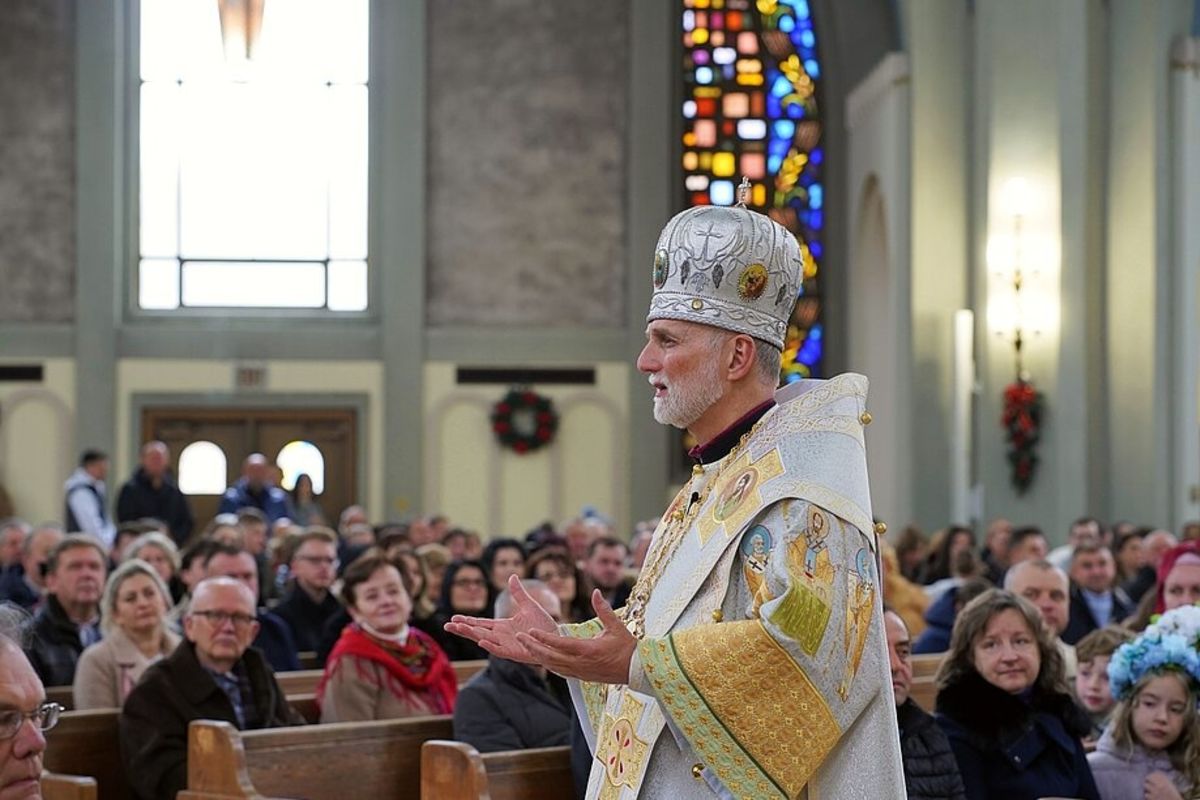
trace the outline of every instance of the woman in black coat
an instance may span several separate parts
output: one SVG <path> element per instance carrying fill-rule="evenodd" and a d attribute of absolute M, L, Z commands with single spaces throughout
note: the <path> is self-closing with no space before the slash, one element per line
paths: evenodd
<path fill-rule="evenodd" d="M 1008 591 L 991 590 L 974 599 L 962 610 L 955 624 L 950 649 L 938 674 L 937 719 L 953 749 L 969 800 L 1035 800 L 1046 797 L 1064 797 L 1100 800 L 1080 739 L 1089 731 L 1089 721 L 1072 700 L 1065 683 L 1063 660 L 1056 644 L 1032 604 Z"/>
<path fill-rule="evenodd" d="M 426 620 L 416 622 L 417 626 L 432 636 L 452 661 L 487 659 L 488 652 L 471 640 L 447 633 L 443 627 L 455 613 L 484 618 L 492 616 L 493 597 L 486 570 L 480 561 L 464 560 L 451 563 L 447 568 L 443 579 L 438 607 L 434 614 Z"/>

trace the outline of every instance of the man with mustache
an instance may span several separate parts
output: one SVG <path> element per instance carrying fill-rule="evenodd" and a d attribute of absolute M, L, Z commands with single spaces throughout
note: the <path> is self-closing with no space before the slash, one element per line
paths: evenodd
<path fill-rule="evenodd" d="M 71 534 L 64 537 L 51 551 L 47 560 L 46 596 L 33 621 L 33 640 L 28 653 L 31 664 L 46 686 L 72 685 L 78 659 L 83 650 L 101 639 L 99 605 L 105 582 L 107 567 L 106 553 L 99 542 L 88 534 Z"/>
<path fill-rule="evenodd" d="M 636 363 L 653 387 L 654 419 L 689 431 L 697 441 L 692 476 L 663 515 L 627 605 L 617 614 L 597 590 L 591 599 L 598 619 L 560 627 L 510 578 L 515 610 L 507 620 L 455 616 L 446 629 L 476 641 L 498 657 L 542 666 L 566 677 L 592 758 L 587 798 L 730 797 L 903 797 L 904 780 L 885 642 L 864 449 L 866 378 L 854 375 L 794 384 L 776 393 L 787 326 L 800 288 L 805 254 L 792 232 L 743 206 L 692 208 L 674 217 L 662 232 L 654 257 L 647 343 Z M 759 537 L 766 551 L 747 564 L 750 534 Z"/>

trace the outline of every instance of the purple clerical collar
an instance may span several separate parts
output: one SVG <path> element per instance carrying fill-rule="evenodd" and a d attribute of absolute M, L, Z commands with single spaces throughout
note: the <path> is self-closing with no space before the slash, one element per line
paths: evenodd
<path fill-rule="evenodd" d="M 751 410 L 707 442 L 695 446 L 688 451 L 688 455 L 699 463 L 704 464 L 712 463 L 719 460 L 728 454 L 737 444 L 743 435 L 750 430 L 757 421 L 768 411 L 776 405 L 775 399 L 771 398 Z"/>

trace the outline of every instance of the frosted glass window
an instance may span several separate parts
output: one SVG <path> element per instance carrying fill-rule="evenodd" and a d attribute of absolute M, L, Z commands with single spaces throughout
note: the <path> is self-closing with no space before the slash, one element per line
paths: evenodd
<path fill-rule="evenodd" d="M 220 495 L 226 490 L 227 459 L 223 450 L 216 444 L 210 441 L 200 440 L 187 445 L 180 453 L 178 471 L 178 484 L 182 493 L 196 495 Z"/>
<path fill-rule="evenodd" d="M 139 160 L 139 251 L 144 262 L 176 264 L 175 301 L 170 303 L 163 276 L 139 269 L 138 303 L 142 309 L 205 308 L 302 308 L 357 313 L 368 308 L 368 134 L 369 0 L 290 0 L 265 4 L 261 36 L 250 61 L 224 50 L 217 4 L 211 0 L 141 0 Z M 155 278 L 160 282 L 143 289 L 140 280 Z"/>
<path fill-rule="evenodd" d="M 247 307 L 320 308 L 325 305 L 325 266 L 317 263 L 224 262 L 193 261 L 182 264 L 182 296 L 184 305 L 198 307 Z"/>
<path fill-rule="evenodd" d="M 282 473 L 282 488 L 292 492 L 299 474 L 307 474 L 311 479 L 314 494 L 319 495 L 324 492 L 325 468 L 325 461 L 320 449 L 310 442 L 297 440 L 288 443 L 279 452 L 276 462 Z"/>

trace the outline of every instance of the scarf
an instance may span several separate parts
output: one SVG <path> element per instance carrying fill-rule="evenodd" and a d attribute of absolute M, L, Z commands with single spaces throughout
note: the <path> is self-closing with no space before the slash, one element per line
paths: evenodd
<path fill-rule="evenodd" d="M 1182 558 L 1188 563 L 1195 563 L 1193 559 L 1200 557 L 1200 543 L 1189 541 L 1181 544 L 1167 551 L 1163 556 L 1157 572 L 1156 599 L 1154 613 L 1161 614 L 1165 612 L 1165 598 L 1164 593 L 1165 581 L 1176 564 Z"/>
<path fill-rule="evenodd" d="M 341 657 L 351 656 L 378 664 L 385 668 L 385 687 L 400 699 L 413 692 L 425 694 L 432 700 L 437 713 L 448 714 L 452 712 L 457 692 L 456 674 L 448 658 L 432 638 L 420 630 L 410 627 L 406 643 L 401 645 L 373 637 L 357 624 L 350 624 L 344 629 L 328 659 L 328 665 L 317 687 L 317 704 L 322 704 L 328 679 Z M 359 680 L 372 680 L 360 668 Z"/>

